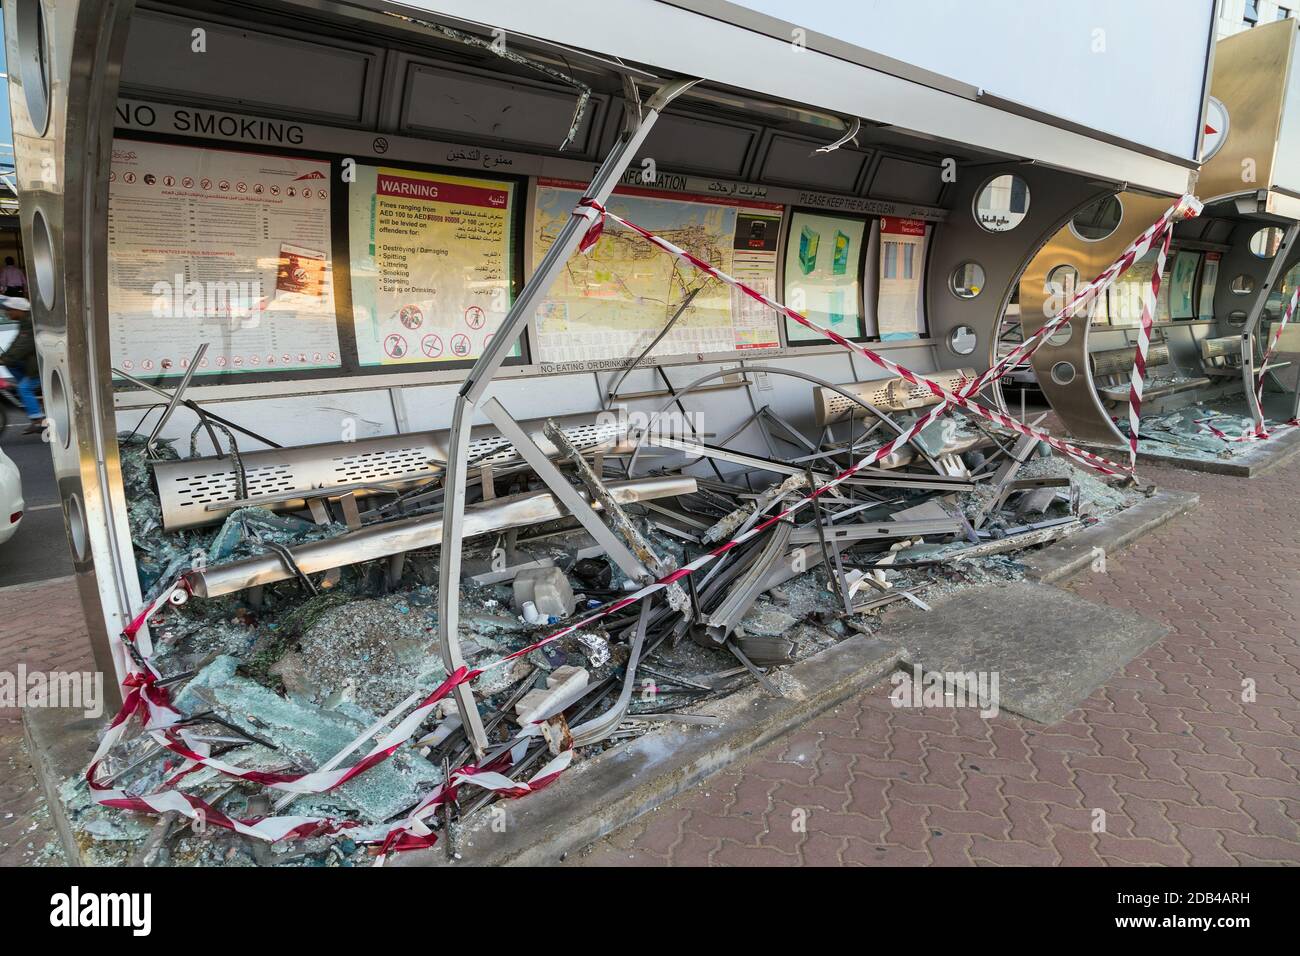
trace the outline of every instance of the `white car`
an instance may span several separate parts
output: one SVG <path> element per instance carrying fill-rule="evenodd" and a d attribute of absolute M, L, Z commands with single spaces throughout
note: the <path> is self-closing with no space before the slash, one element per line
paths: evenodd
<path fill-rule="evenodd" d="M 19 470 L 13 461 L 0 448 L 0 545 L 9 540 L 16 532 L 23 516 L 25 506 Z"/>

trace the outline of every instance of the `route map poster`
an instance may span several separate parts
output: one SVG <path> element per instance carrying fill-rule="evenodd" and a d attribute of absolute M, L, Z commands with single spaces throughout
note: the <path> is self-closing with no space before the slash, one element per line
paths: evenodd
<path fill-rule="evenodd" d="M 340 359 L 331 270 L 330 163 L 308 159 L 119 139 L 114 142 L 109 188 L 108 261 L 111 359 L 115 368 L 146 379 L 184 374 L 199 344 L 209 344 L 199 373 L 267 373 L 339 367 Z"/>
<path fill-rule="evenodd" d="M 777 313 L 687 264 L 675 259 L 637 235 L 610 222 L 592 250 L 572 256 L 537 312 L 539 361 L 558 364 L 591 360 L 633 358 L 650 345 L 693 289 L 700 292 L 652 353 L 653 357 L 778 347 Z M 770 296 L 775 297 L 778 242 L 783 209 L 781 205 L 621 186 L 609 200 L 608 208 Z M 581 197 L 581 184 L 543 179 L 538 182 L 533 234 L 534 263 L 541 262 Z"/>
<path fill-rule="evenodd" d="M 512 182 L 362 165 L 349 189 L 350 253 L 354 323 L 359 362 L 363 367 L 470 360 L 478 357 L 504 320 L 512 300 L 511 269 L 513 258 L 512 218 L 516 190 Z"/>

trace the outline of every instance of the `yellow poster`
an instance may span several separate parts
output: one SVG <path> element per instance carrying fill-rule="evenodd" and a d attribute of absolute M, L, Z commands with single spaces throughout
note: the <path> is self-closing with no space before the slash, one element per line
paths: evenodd
<path fill-rule="evenodd" d="M 353 308 L 359 363 L 372 366 L 476 359 L 493 337 L 510 307 L 513 254 L 512 221 L 515 188 L 511 182 L 379 167 L 358 167 L 356 182 L 351 186 L 350 221 Z"/>

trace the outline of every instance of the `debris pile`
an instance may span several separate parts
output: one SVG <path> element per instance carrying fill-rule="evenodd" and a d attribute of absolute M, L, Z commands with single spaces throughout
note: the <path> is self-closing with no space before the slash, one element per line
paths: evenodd
<path fill-rule="evenodd" d="M 459 615 L 460 653 L 471 670 L 528 650 L 484 672 L 472 685 L 487 746 L 477 748 L 454 698 L 447 696 L 393 756 L 325 793 L 286 794 L 199 765 L 177 775 L 176 756 L 146 732 L 117 745 L 100 771 L 98 781 L 140 796 L 171 786 L 243 821 L 291 812 L 378 826 L 405 817 L 429 791 L 471 764 L 521 782 L 567 750 L 581 760 L 671 721 L 692 724 L 718 723 L 726 696 L 756 680 L 768 694 L 781 694 L 781 669 L 856 634 L 876 631 L 881 609 L 900 600 L 926 610 L 927 595 L 1021 575 L 1016 553 L 1056 540 L 1127 506 L 1141 495 L 1087 476 L 1032 439 L 969 422 L 919 438 L 901 468 L 864 469 L 654 597 L 629 605 L 539 648 L 536 641 L 770 519 L 877 445 L 881 420 L 849 420 L 849 435 L 810 441 L 774 415 L 749 423 L 769 430 L 769 448 L 792 448 L 788 458 L 760 458 L 682 435 L 672 455 L 636 462 L 643 443 L 581 448 L 550 422 L 539 433 L 550 439 L 544 460 L 504 456 L 472 473 L 463 538 Z M 437 630 L 442 472 L 430 466 L 379 488 L 300 489 L 259 502 L 251 484 L 255 456 L 210 459 L 208 469 L 240 472 L 229 484 L 239 504 L 214 521 L 169 531 L 155 476 L 159 463 L 179 460 L 169 445 L 122 436 L 121 456 L 142 590 L 152 598 L 183 573 L 199 583 L 186 603 L 166 605 L 151 622 L 152 665 L 183 719 L 184 740 L 241 767 L 278 775 L 349 766 L 449 674 Z M 224 830 L 202 832 L 173 814 L 153 819 L 93 804 L 84 781 L 74 779 L 62 791 L 86 859 L 97 862 L 353 865 L 375 852 L 348 832 L 269 844 Z M 501 795 L 497 790 L 466 790 L 424 819 L 454 855 L 458 822 Z"/>

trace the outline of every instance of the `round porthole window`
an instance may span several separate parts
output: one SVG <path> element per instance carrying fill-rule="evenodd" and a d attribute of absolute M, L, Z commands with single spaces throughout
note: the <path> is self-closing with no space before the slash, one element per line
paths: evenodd
<path fill-rule="evenodd" d="M 34 211 L 32 219 L 32 230 L 33 246 L 31 252 L 31 263 L 36 288 L 40 301 L 47 310 L 53 309 L 56 301 L 56 274 L 54 258 L 54 247 L 47 220 L 39 208 Z"/>
<path fill-rule="evenodd" d="M 950 288 L 954 295 L 963 299 L 971 299 L 979 295 L 983 289 L 985 280 L 985 273 L 983 267 L 974 261 L 967 261 L 957 266 L 950 279 Z"/>
<path fill-rule="evenodd" d="M 70 422 L 71 417 L 67 391 L 65 387 L 64 380 L 58 368 L 52 368 L 49 373 L 46 391 L 46 412 L 53 429 L 53 439 L 65 448 L 69 447 L 71 428 Z"/>
<path fill-rule="evenodd" d="M 1279 250 L 1284 234 L 1282 228 L 1275 226 L 1268 226 L 1260 229 L 1253 234 L 1249 242 L 1249 247 L 1252 253 L 1259 258 L 1270 259 L 1274 257 Z"/>
<path fill-rule="evenodd" d="M 1068 385 L 1076 378 L 1076 370 L 1074 365 L 1069 362 L 1063 361 L 1054 364 L 1051 369 L 1050 374 L 1053 381 L 1059 385 Z"/>
<path fill-rule="evenodd" d="M 1047 339 L 1048 344 L 1055 347 L 1061 347 L 1067 344 L 1071 339 L 1073 332 L 1073 323 L 1071 321 L 1066 323 L 1050 335 Z"/>
<path fill-rule="evenodd" d="M 1118 228 L 1123 217 L 1123 206 L 1118 196 L 1107 196 L 1090 204 L 1079 211 L 1070 221 L 1070 229 L 1076 237 L 1084 241 L 1094 242 L 1107 238 Z"/>
<path fill-rule="evenodd" d="M 29 116 L 36 135 L 44 136 L 49 121 L 50 89 L 49 66 L 45 18 L 41 0 L 19 0 L 15 5 L 15 20 L 19 58 L 17 72 L 21 82 L 23 95 Z"/>
<path fill-rule="evenodd" d="M 977 223 L 988 232 L 997 233 L 1009 231 L 1018 226 L 1028 213 L 1030 205 L 1030 192 L 1024 180 L 1012 174 L 1003 174 L 988 181 L 976 198 L 974 213 Z"/>
<path fill-rule="evenodd" d="M 1255 280 L 1249 275 L 1242 274 L 1235 277 L 1230 284 L 1230 289 L 1232 293 L 1239 295 L 1246 295 L 1252 293 L 1255 288 Z"/>
<path fill-rule="evenodd" d="M 953 329 L 948 338 L 948 346 L 954 354 L 963 356 L 971 354 L 975 350 L 977 343 L 977 337 L 974 329 L 966 325 L 960 325 Z"/>
<path fill-rule="evenodd" d="M 82 504 L 79 495 L 74 492 L 65 499 L 66 514 L 68 531 L 74 555 L 78 562 L 84 561 L 88 554 L 89 535 Z"/>
<path fill-rule="evenodd" d="M 1044 291 L 1049 298 L 1049 303 L 1056 306 L 1050 310 L 1053 316 L 1072 299 L 1079 282 L 1079 273 L 1073 266 L 1066 264 L 1056 266 L 1047 275 Z"/>

